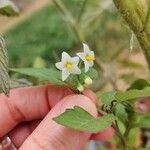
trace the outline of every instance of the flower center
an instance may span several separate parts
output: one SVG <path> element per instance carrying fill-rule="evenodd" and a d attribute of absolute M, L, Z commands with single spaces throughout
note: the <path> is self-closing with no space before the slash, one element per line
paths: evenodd
<path fill-rule="evenodd" d="M 68 62 L 65 64 L 65 66 L 68 70 L 72 69 L 73 65 L 72 63 Z"/>
<path fill-rule="evenodd" d="M 94 61 L 95 60 L 95 56 L 90 55 L 86 55 L 86 57 L 85 57 L 87 61 Z"/>

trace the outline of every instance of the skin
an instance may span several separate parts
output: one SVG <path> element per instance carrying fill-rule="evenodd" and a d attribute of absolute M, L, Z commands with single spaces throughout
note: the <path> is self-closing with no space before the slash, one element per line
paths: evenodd
<path fill-rule="evenodd" d="M 71 90 L 66 88 L 49 85 L 50 86 L 30 87 L 26 88 L 22 88 L 11 90 L 9 98 L 2 94 L 0 96 L 0 139 L 2 140 L 4 136 L 9 136 L 12 141 L 16 147 L 20 150 L 28 150 L 26 149 L 35 150 L 77 150 L 82 150 L 89 139 L 100 140 L 106 141 L 112 137 L 113 131 L 111 127 L 107 129 L 101 133 L 97 134 L 93 134 L 80 132 L 64 127 L 54 122 L 52 118 L 64 112 L 66 108 L 71 108 L 75 106 L 79 106 L 86 110 L 91 114 L 97 118 L 96 101 L 96 97 L 94 93 L 88 89 L 83 92 L 84 95 L 80 95 L 74 94 Z"/>

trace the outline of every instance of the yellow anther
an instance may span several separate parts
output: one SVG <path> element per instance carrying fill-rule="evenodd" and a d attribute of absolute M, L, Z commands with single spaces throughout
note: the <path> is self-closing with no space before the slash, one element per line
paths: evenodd
<path fill-rule="evenodd" d="M 89 61 L 94 61 L 95 60 L 95 56 L 90 55 L 86 55 L 86 60 Z"/>
<path fill-rule="evenodd" d="M 73 65 L 72 63 L 68 62 L 65 64 L 65 66 L 68 70 L 72 69 Z"/>

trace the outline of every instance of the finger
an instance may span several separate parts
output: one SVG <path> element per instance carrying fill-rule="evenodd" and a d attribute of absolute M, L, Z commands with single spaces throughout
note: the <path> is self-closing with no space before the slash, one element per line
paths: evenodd
<path fill-rule="evenodd" d="M 36 120 L 38 121 L 33 121 L 19 124 L 19 125 L 14 128 L 8 135 L 11 140 L 17 149 L 18 148 L 19 148 L 27 138 L 39 124 L 41 121 L 42 120 Z"/>
<path fill-rule="evenodd" d="M 9 133 L 9 137 L 10 137 L 12 141 L 15 145 L 17 148 L 21 146 L 22 144 L 26 139 L 32 132 L 36 127 L 38 125 L 39 121 L 37 122 L 38 121 L 33 121 L 29 123 L 24 123 L 19 125 Z M 97 98 L 94 92 L 93 93 L 90 89 L 86 89 L 83 93 L 84 95 L 88 97 L 95 103 L 96 103 Z M 34 125 L 35 123 L 36 125 L 36 126 Z M 32 131 L 31 129 L 32 127 Z"/>
<path fill-rule="evenodd" d="M 33 132 L 31 135 L 24 143 L 21 147 L 20 150 L 32 149 L 41 150 L 67 150 L 81 150 L 89 138 L 91 134 L 76 131 L 62 126 L 56 123 L 51 119 L 56 116 L 65 111 L 66 108 L 71 108 L 75 106 L 79 106 L 83 108 L 93 115 L 93 116 L 97 116 L 97 111 L 95 105 L 89 98 L 82 95 L 75 95 L 73 96 L 69 96 L 65 98 L 56 105 L 39 125 Z"/>
<path fill-rule="evenodd" d="M 22 144 L 26 139 L 32 132 L 37 126 L 38 125 L 40 121 L 35 121 L 28 123 L 24 123 L 18 126 L 9 133 L 9 136 L 17 148 L 21 146 Z M 91 140 L 107 141 L 111 139 L 114 133 L 114 131 L 111 127 L 98 134 L 94 134 L 91 136 Z M 88 89 L 87 89 L 82 93 L 86 96 L 87 96 L 95 102 L 97 101 L 97 97 L 96 97 L 95 93 Z"/>
<path fill-rule="evenodd" d="M 2 137 L 15 127 L 18 124 L 23 121 L 27 121 L 34 120 L 42 118 L 49 112 L 50 108 L 54 106 L 57 102 L 65 96 L 72 93 L 70 90 L 65 88 L 53 86 L 42 86 L 40 87 L 21 88 L 19 89 L 11 90 L 9 98 L 3 95 L 4 94 L 0 95 L 0 108 L 1 106 L 0 113 L 0 138 Z"/>
<path fill-rule="evenodd" d="M 38 121 L 33 121 L 30 123 L 24 123 L 19 125 L 9 133 L 9 137 L 10 137 L 12 141 L 18 149 L 19 146 L 20 147 L 25 140 L 32 132 L 36 127 L 39 122 L 40 121 L 36 122 Z M 88 89 L 86 89 L 83 94 L 87 96 L 93 100 L 94 102 L 96 101 L 96 97 L 94 93 L 90 90 Z M 34 125 L 35 123 L 36 125 L 36 126 Z M 33 130 L 30 129 L 32 128 Z"/>
<path fill-rule="evenodd" d="M 92 135 L 90 139 L 92 140 L 103 141 L 107 141 L 111 140 L 114 134 L 114 129 L 111 127 L 108 128 L 101 132 L 97 134 L 92 134 Z"/>
<path fill-rule="evenodd" d="M 110 127 L 101 132 L 97 134 L 92 134 L 91 139 L 92 140 L 104 141 L 108 141 L 108 140 L 112 139 L 113 135 L 114 135 L 114 131 L 112 127 Z M 83 94 L 88 97 L 96 104 L 97 104 L 97 100 L 98 102 L 96 94 L 92 91 L 89 89 L 85 89 L 87 90 L 84 90 Z"/>
<path fill-rule="evenodd" d="M 95 93 L 91 90 L 87 88 L 87 90 L 86 88 L 83 92 L 84 95 L 88 97 L 96 104 L 97 104 L 97 97 Z"/>

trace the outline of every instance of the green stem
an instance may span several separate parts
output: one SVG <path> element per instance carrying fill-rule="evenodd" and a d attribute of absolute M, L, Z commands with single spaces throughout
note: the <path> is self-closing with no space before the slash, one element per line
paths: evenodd
<path fill-rule="evenodd" d="M 115 121 L 115 122 L 112 126 L 116 132 L 116 134 L 119 138 L 120 140 L 122 145 L 122 149 L 124 150 L 128 150 L 128 147 L 127 142 L 125 138 L 122 134 L 119 128 L 117 121 Z"/>
<path fill-rule="evenodd" d="M 149 4 L 147 15 L 146 18 L 144 25 L 143 30 L 146 30 L 146 28 L 148 24 L 150 17 L 150 0 L 149 1 L 148 5 Z"/>
<path fill-rule="evenodd" d="M 145 21 L 147 17 L 148 12 L 147 5 L 143 2 L 145 1 L 139 0 L 113 0 L 115 4 L 122 16 L 128 24 L 131 29 L 135 34 L 140 44 L 148 64 L 150 70 L 150 28 L 148 26 L 150 25 L 146 25 L 145 27 Z M 148 22 L 149 24 L 150 22 L 150 21 Z"/>
<path fill-rule="evenodd" d="M 131 129 L 129 124 L 128 123 L 126 130 L 124 134 L 125 140 L 128 141 L 128 137 L 130 130 Z"/>

